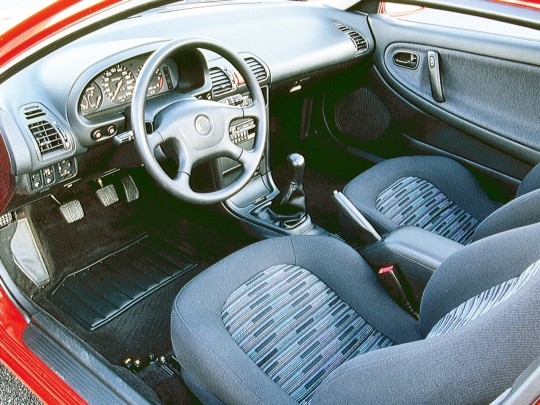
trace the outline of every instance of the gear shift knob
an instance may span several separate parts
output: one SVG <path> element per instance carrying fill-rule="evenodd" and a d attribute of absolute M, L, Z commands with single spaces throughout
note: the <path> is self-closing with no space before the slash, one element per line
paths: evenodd
<path fill-rule="evenodd" d="M 301 186 L 303 182 L 303 180 L 305 169 L 305 160 L 303 156 L 297 153 L 293 153 L 287 156 L 287 161 L 291 178 L 291 183 L 295 183 L 296 185 Z"/>

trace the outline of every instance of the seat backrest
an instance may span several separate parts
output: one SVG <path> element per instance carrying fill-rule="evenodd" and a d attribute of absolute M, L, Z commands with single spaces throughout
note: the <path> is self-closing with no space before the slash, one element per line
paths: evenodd
<path fill-rule="evenodd" d="M 523 180 L 519 187 L 517 192 L 516 197 L 519 197 L 534 190 L 540 189 L 540 162 L 531 170 Z"/>
<path fill-rule="evenodd" d="M 433 275 L 425 289 L 422 300 L 421 309 L 421 327 L 424 337 L 428 335 L 437 322 L 453 310 L 469 300 L 495 287 L 503 284 L 512 279 L 520 277 L 532 264 L 540 260 L 540 224 L 535 224 L 496 234 L 468 246 L 448 258 Z"/>
<path fill-rule="evenodd" d="M 492 235 L 512 229 L 540 222 L 540 163 L 533 168 L 523 180 L 518 189 L 515 199 L 506 204 L 495 211 L 483 220 L 478 226 L 471 240 L 476 241 L 486 237 Z"/>
<path fill-rule="evenodd" d="M 483 220 L 478 226 L 472 238 L 473 242 L 498 233 L 536 223 L 540 223 L 540 188 L 519 196 L 503 206 L 499 208 Z"/>

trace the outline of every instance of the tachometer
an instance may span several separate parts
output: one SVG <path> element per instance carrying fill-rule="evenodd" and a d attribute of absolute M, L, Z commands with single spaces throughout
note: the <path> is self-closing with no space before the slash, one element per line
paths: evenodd
<path fill-rule="evenodd" d="M 135 79 L 132 72 L 124 65 L 118 64 L 104 72 L 102 76 L 102 86 L 109 100 L 118 104 L 131 101 L 135 84 Z"/>
<path fill-rule="evenodd" d="M 159 93 L 159 92 L 163 87 L 164 81 L 162 73 L 160 68 L 158 68 L 155 72 L 153 77 L 149 85 L 148 89 L 147 96 L 152 96 Z M 142 69 L 142 65 L 138 70 L 137 75 L 138 78 Z"/>
<path fill-rule="evenodd" d="M 103 101 L 103 95 L 101 90 L 97 83 L 94 81 L 86 87 L 82 95 L 79 103 L 79 107 L 83 115 L 88 115 L 97 112 L 101 106 Z"/>

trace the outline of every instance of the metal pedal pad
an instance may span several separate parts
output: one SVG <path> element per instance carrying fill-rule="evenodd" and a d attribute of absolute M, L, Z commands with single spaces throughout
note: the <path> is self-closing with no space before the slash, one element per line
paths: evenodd
<path fill-rule="evenodd" d="M 110 184 L 97 190 L 96 193 L 97 196 L 101 202 L 103 206 L 107 207 L 119 201 L 119 198 L 115 188 L 114 189 L 114 185 Z"/>
<path fill-rule="evenodd" d="M 68 223 L 72 223 L 77 221 L 83 218 L 85 214 L 84 213 L 82 206 L 79 200 L 74 200 L 69 202 L 68 202 L 59 206 L 61 212 L 65 219 Z"/>
<path fill-rule="evenodd" d="M 133 179 L 130 175 L 128 175 L 121 178 L 122 185 L 124 189 L 127 201 L 127 202 L 131 202 L 136 200 L 140 197 L 139 191 Z"/>
<path fill-rule="evenodd" d="M 9 212 L 0 216 L 0 229 L 5 227 L 11 224 L 15 221 L 16 218 L 14 212 Z"/>

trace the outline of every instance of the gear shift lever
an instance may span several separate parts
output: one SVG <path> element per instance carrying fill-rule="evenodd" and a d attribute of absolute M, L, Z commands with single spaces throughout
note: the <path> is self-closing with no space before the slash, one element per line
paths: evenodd
<path fill-rule="evenodd" d="M 305 192 L 302 186 L 305 168 L 305 160 L 303 156 L 297 153 L 293 153 L 287 157 L 287 161 L 289 169 L 290 181 L 286 190 L 277 197 L 271 207 L 272 211 L 278 215 L 281 222 L 287 227 L 292 227 L 303 221 L 306 216 L 306 209 Z"/>
<path fill-rule="evenodd" d="M 281 196 L 279 205 L 284 206 L 293 204 L 295 206 L 300 210 L 305 212 L 305 194 L 303 191 L 303 180 L 305 169 L 305 160 L 303 156 L 297 153 L 288 155 L 287 160 L 290 177 L 289 185 L 287 189 Z M 298 194 L 300 190 L 304 198 L 301 204 L 297 204 L 301 201 L 293 201 L 293 194 Z"/>

